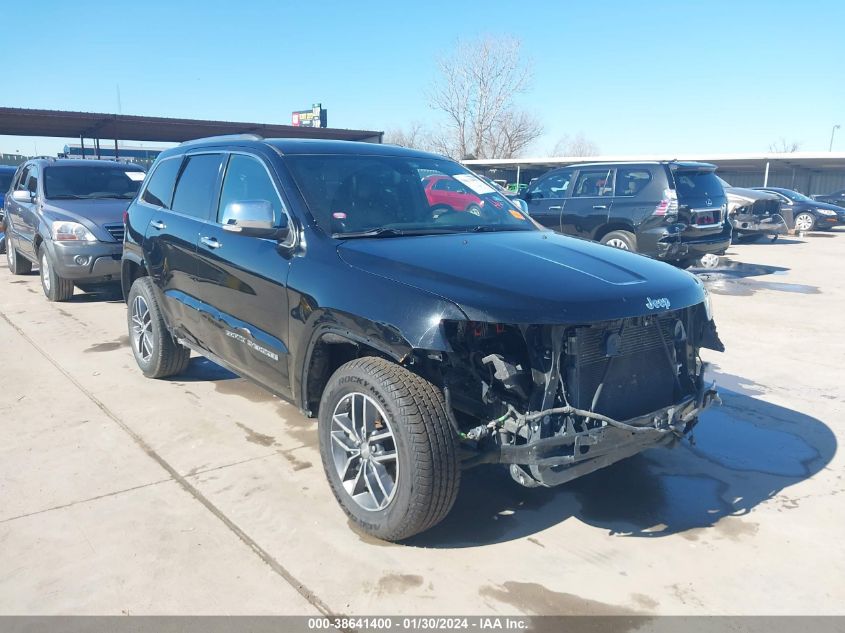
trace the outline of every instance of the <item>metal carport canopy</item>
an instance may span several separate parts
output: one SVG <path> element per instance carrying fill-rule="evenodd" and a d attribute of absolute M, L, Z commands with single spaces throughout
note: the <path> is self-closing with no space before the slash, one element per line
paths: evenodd
<path fill-rule="evenodd" d="M 229 134 L 254 133 L 264 137 L 309 138 L 377 142 L 381 142 L 383 133 L 379 131 L 302 127 L 288 125 L 141 116 L 114 114 L 0 107 L 0 135 L 129 140 L 140 141 L 178 142 L 204 137 Z"/>

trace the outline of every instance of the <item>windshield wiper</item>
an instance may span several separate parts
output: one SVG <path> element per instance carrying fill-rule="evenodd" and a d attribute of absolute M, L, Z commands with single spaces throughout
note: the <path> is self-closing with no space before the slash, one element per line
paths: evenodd
<path fill-rule="evenodd" d="M 373 237 L 379 238 L 383 237 L 416 236 L 453 233 L 458 232 L 453 228 L 448 229 L 431 227 L 427 228 L 417 228 L 401 229 L 389 227 L 380 227 L 378 228 L 364 231 L 352 232 L 341 232 L 333 233 L 331 236 L 337 239 L 356 238 Z"/>
<path fill-rule="evenodd" d="M 379 227 L 379 228 L 363 231 L 349 232 L 333 233 L 332 237 L 339 239 L 350 238 L 373 237 L 390 237 L 407 235 L 404 231 L 393 228 Z"/>
<path fill-rule="evenodd" d="M 476 225 L 469 229 L 470 232 L 489 232 L 512 231 L 521 231 L 526 230 L 525 228 L 513 226 L 487 225 Z"/>
<path fill-rule="evenodd" d="M 98 194 L 91 194 L 83 196 L 79 196 L 77 197 L 88 199 L 127 199 L 126 194 L 110 193 L 100 193 Z M 130 197 L 134 197 L 134 193 L 133 195 Z"/>

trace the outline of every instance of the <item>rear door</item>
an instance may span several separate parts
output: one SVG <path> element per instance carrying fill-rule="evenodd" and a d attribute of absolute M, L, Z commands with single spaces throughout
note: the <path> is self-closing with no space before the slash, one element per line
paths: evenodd
<path fill-rule="evenodd" d="M 727 200 L 722 185 L 713 169 L 678 167 L 671 169 L 674 181 L 678 205 L 678 221 L 688 226 L 683 234 L 684 238 L 704 237 L 720 233 L 726 220 Z"/>
<path fill-rule="evenodd" d="M 211 219 L 202 225 L 198 248 L 197 295 L 203 307 L 211 316 L 206 323 L 213 328 L 206 336 L 206 341 L 212 352 L 234 366 L 240 372 L 284 395 L 290 395 L 288 376 L 288 316 L 287 279 L 290 266 L 290 250 L 280 246 L 277 240 L 246 236 L 223 229 L 227 204 L 248 201 L 268 201 L 272 205 L 277 226 L 287 212 L 280 193 L 282 189 L 274 175 L 271 166 L 259 155 L 235 152 L 228 159 L 219 202 Z"/>
<path fill-rule="evenodd" d="M 663 196 L 663 191 L 667 186 L 666 179 L 662 175 L 662 168 L 658 165 L 620 165 L 616 169 L 613 203 L 609 212 L 609 222 L 615 224 L 627 224 L 636 229 L 646 220 L 652 217 Z"/>
<path fill-rule="evenodd" d="M 562 218 L 562 231 L 568 234 L 593 239 L 598 229 L 606 224 L 613 201 L 613 187 L 614 169 L 610 167 L 589 167 L 579 169 L 570 197 L 565 200 Z"/>
<path fill-rule="evenodd" d="M 197 244 L 201 230 L 211 215 L 213 206 L 216 202 L 224 157 L 223 153 L 198 153 L 184 157 L 176 157 L 162 161 L 156 168 L 142 197 L 142 203 L 156 205 L 156 212 L 152 213 L 145 240 L 148 264 L 155 283 L 162 292 L 172 327 L 178 330 L 180 334 L 202 347 L 203 333 L 209 328 L 201 314 L 197 286 Z M 168 185 L 173 175 L 177 175 L 172 193 Z"/>
<path fill-rule="evenodd" d="M 528 212 L 531 217 L 542 225 L 561 232 L 561 218 L 564 202 L 568 194 L 574 170 L 566 168 L 552 171 L 538 178 L 527 190 L 523 197 L 528 206 Z"/>

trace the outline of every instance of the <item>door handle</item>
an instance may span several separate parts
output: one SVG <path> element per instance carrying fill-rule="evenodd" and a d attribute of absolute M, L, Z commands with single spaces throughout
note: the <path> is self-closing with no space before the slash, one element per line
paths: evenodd
<path fill-rule="evenodd" d="M 150 224 L 154 229 L 161 230 L 166 229 L 166 224 L 158 220 L 153 220 Z"/>
<path fill-rule="evenodd" d="M 593 208 L 596 209 L 602 209 L 606 210 L 608 208 L 607 205 L 593 205 Z"/>
<path fill-rule="evenodd" d="M 549 212 L 550 211 L 557 210 L 561 210 L 562 207 L 559 205 L 555 205 L 557 206 L 552 206 L 548 207 Z"/>
<path fill-rule="evenodd" d="M 216 249 L 222 246 L 222 243 L 213 237 L 202 236 L 199 241 L 206 246 L 212 249 Z"/>

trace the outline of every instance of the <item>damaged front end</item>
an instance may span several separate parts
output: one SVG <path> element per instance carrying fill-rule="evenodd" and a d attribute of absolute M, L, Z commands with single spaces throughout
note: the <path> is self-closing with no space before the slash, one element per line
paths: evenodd
<path fill-rule="evenodd" d="M 465 467 L 486 463 L 508 464 L 514 479 L 526 487 L 559 485 L 656 445 L 667 444 L 691 431 L 701 411 L 719 399 L 714 385 L 704 383 L 705 366 L 698 355 L 701 347 L 724 351 L 706 304 L 655 314 L 582 325 L 517 325 L 447 320 L 444 325 L 452 350 L 437 358 L 447 405 L 455 431 L 461 436 Z"/>

